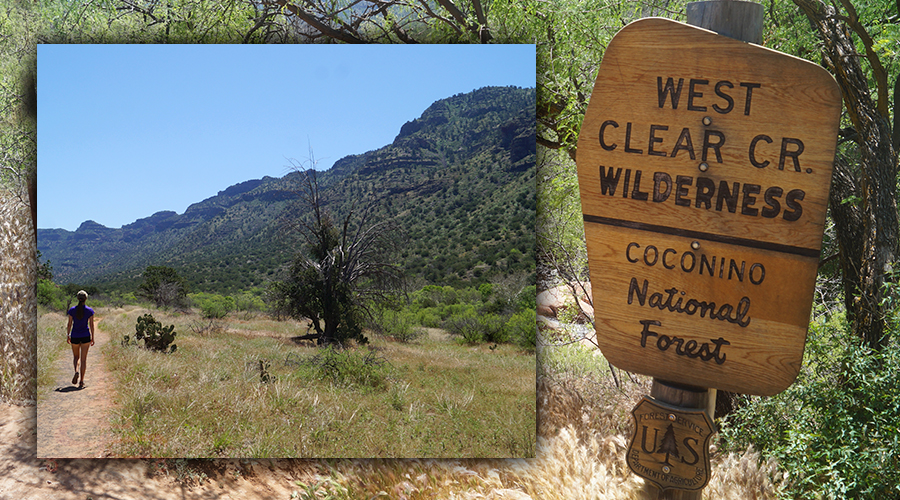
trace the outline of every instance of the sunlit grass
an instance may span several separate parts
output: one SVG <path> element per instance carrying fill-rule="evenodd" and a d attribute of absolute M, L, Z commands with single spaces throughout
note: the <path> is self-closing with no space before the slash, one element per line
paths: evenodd
<path fill-rule="evenodd" d="M 194 334 L 190 327 L 200 320 L 196 315 L 149 311 L 165 325 L 175 324 L 177 351 L 169 355 L 121 345 L 122 336 L 133 333 L 137 317 L 148 311 L 138 308 L 98 310 L 102 328 L 112 335 L 106 351 L 108 366 L 116 378 L 118 415 L 114 424 L 119 438 L 114 450 L 116 456 L 213 457 L 534 457 L 536 443 L 535 356 L 510 345 L 461 346 L 437 330 L 415 344 L 400 344 L 372 338 L 373 353 L 363 346 L 335 353 L 348 371 L 328 375 L 308 360 L 324 350 L 290 340 L 307 332 L 305 323 L 277 322 L 264 318 L 227 320 L 215 333 Z"/>
<path fill-rule="evenodd" d="M 40 402 L 53 387 L 58 373 L 55 365 L 61 356 L 68 354 L 71 360 L 71 352 L 66 339 L 66 317 L 63 313 L 55 312 L 44 312 L 39 315 L 37 327 L 37 348 L 38 378 L 37 382 L 38 390 L 38 401 Z"/>

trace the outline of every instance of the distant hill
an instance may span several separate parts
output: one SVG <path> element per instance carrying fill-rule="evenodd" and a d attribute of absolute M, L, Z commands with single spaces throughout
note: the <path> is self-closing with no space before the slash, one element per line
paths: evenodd
<path fill-rule="evenodd" d="M 404 124 L 392 143 L 379 149 L 341 159 L 319 175 L 320 186 L 327 195 L 327 207 L 337 218 L 348 212 L 354 200 L 378 199 L 377 216 L 394 218 L 404 230 L 398 245 L 400 262 L 411 276 L 432 284 L 478 283 L 499 275 L 520 273 L 535 274 L 535 90 L 512 87 L 488 87 L 434 102 L 421 116 Z M 102 289 L 132 289 L 140 282 L 140 274 L 147 265 L 166 265 L 176 268 L 196 290 L 225 293 L 266 285 L 294 256 L 299 245 L 285 228 L 284 220 L 296 198 L 298 172 L 279 178 L 266 177 L 239 183 L 189 207 L 183 214 L 164 210 L 119 228 L 109 228 L 87 220 L 74 232 L 61 229 L 38 229 L 38 248 L 54 267 L 54 282 L 96 285 Z"/>

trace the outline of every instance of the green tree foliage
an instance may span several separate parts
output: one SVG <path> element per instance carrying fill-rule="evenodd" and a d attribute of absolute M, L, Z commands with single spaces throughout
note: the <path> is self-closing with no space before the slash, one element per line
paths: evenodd
<path fill-rule="evenodd" d="M 521 347 L 530 350 L 534 350 L 536 346 L 537 322 L 535 307 L 527 307 L 522 309 L 510 316 L 505 325 L 506 332 L 509 339 Z"/>
<path fill-rule="evenodd" d="M 78 291 L 84 290 L 90 297 L 97 295 L 99 293 L 99 289 L 95 286 L 90 285 L 84 286 L 79 285 L 75 283 L 67 283 L 66 285 L 62 286 L 62 288 L 66 294 L 67 297 L 71 299 L 75 297 Z"/>
<path fill-rule="evenodd" d="M 246 292 L 243 292 L 233 296 L 235 303 L 235 309 L 239 311 L 251 312 L 264 310 L 266 306 L 262 297 L 266 293 L 264 289 L 255 287 Z"/>
<path fill-rule="evenodd" d="M 841 130 L 840 146 L 833 175 L 833 182 L 829 204 L 831 219 L 834 223 L 843 284 L 844 304 L 856 335 L 876 350 L 888 342 L 888 313 L 883 300 L 885 287 L 896 281 L 892 269 L 900 256 L 900 217 L 897 204 L 898 151 L 900 147 L 900 119 L 889 103 L 900 87 L 900 64 L 896 48 L 900 41 L 900 30 L 896 25 L 897 5 L 886 2 L 854 2 L 843 0 L 838 5 L 814 0 L 793 0 L 811 25 L 820 43 L 813 54 L 832 72 L 841 88 L 844 104 L 844 121 L 848 126 Z M 893 23 L 887 13 L 895 11 Z M 891 72 L 896 81 L 889 82 Z"/>
<path fill-rule="evenodd" d="M 545 150 L 539 160 L 539 169 L 544 180 L 540 185 L 538 198 L 537 243 L 540 259 L 554 269 L 559 277 L 568 283 L 585 283 L 588 279 L 587 257 L 584 236 L 584 229 L 581 217 L 581 205 L 575 164 L 556 152 Z"/>
<path fill-rule="evenodd" d="M 65 291 L 48 279 L 39 278 L 37 282 L 37 300 L 38 304 L 54 310 L 62 311 L 66 310 L 67 298 L 70 297 Z"/>
<path fill-rule="evenodd" d="M 352 339 L 362 343 L 368 342 L 362 331 L 370 302 L 388 302 L 401 287 L 404 274 L 390 259 L 396 246 L 397 229 L 392 220 L 374 221 L 370 219 L 371 205 L 359 211 L 351 210 L 337 226 L 327 210 L 318 184 L 316 170 L 310 169 L 303 172 L 300 186 L 301 212 L 290 221 L 302 240 L 302 249 L 282 280 L 272 283 L 271 290 L 276 307 L 292 317 L 310 319 L 320 344 L 340 343 Z"/>
<path fill-rule="evenodd" d="M 804 499 L 882 499 L 900 497 L 900 387 L 897 383 L 897 375 L 900 371 L 900 346 L 895 335 L 880 351 L 873 351 L 853 334 L 844 312 L 811 324 L 803 368 L 795 383 L 785 391 L 773 397 L 743 396 L 739 409 L 720 425 L 727 447 L 739 451 L 752 444 L 766 455 L 777 458 L 781 468 L 792 475 L 785 498 Z"/>
<path fill-rule="evenodd" d="M 380 43 L 498 43 L 522 41 L 521 27 L 506 20 L 515 9 L 515 2 L 485 2 L 481 0 L 372 0 L 360 1 L 226 0 L 116 0 L 80 5 L 62 0 L 43 2 L 49 40 L 87 43 L 129 42 L 184 43 L 274 43 L 299 42 Z"/>
<path fill-rule="evenodd" d="M 36 13 L 23 2 L 0 9 L 0 33 L 5 34 L 0 41 L 0 190 L 4 191 L 3 195 L 30 207 L 33 223 L 36 231 L 36 119 L 37 107 L 35 69 Z"/>
<path fill-rule="evenodd" d="M 155 303 L 157 307 L 169 307 L 182 305 L 185 298 L 188 292 L 188 286 L 186 280 L 180 276 L 176 270 L 172 268 L 164 266 L 148 266 L 142 274 L 143 280 L 139 288 L 140 294 Z"/>
<path fill-rule="evenodd" d="M 66 305 L 66 292 L 52 282 L 52 266 L 49 260 L 41 262 L 42 256 L 38 249 L 37 254 L 38 267 L 36 275 L 37 281 L 37 300 L 38 304 L 56 310 L 64 310 Z"/>
<path fill-rule="evenodd" d="M 225 296 L 203 292 L 188 294 L 188 297 L 194 305 L 200 308 L 202 317 L 209 319 L 219 319 L 223 318 L 233 311 L 237 309 L 236 299 L 230 296 Z"/>
<path fill-rule="evenodd" d="M 130 42 L 153 43 L 196 43 L 279 42 L 295 40 L 285 26 L 270 22 L 276 15 L 273 9 L 258 8 L 260 3 L 235 0 L 168 0 L 161 2 L 150 0 L 125 0 L 97 2 L 89 5 L 80 5 L 63 0 L 42 2 L 41 11 L 46 28 L 44 35 L 51 42 L 88 43 L 126 43 Z"/>
<path fill-rule="evenodd" d="M 431 328 L 442 328 L 466 343 L 514 343 L 527 350 L 534 350 L 536 342 L 535 286 L 528 283 L 524 276 L 499 279 L 492 283 L 461 289 L 445 286 L 428 285 L 410 294 L 408 304 L 400 311 L 387 316 L 389 320 L 399 316 L 404 322 Z"/>
<path fill-rule="evenodd" d="M 64 311 L 74 302 L 77 291 L 84 290 L 88 293 L 89 297 L 93 297 L 99 293 L 99 290 L 93 286 L 82 287 L 73 283 L 60 286 L 48 279 L 40 277 L 37 280 L 37 303 L 54 310 Z"/>

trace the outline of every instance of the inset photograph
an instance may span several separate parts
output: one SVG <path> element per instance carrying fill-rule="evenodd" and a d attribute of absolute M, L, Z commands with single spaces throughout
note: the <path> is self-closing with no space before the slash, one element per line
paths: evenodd
<path fill-rule="evenodd" d="M 38 373 L 37 456 L 41 458 L 215 457 L 400 458 L 527 458 L 536 455 L 535 52 L 534 45 L 436 46 L 38 45 Z"/>

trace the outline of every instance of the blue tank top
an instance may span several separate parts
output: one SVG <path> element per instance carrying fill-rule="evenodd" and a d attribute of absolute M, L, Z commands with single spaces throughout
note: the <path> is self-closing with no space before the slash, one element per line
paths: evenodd
<path fill-rule="evenodd" d="M 90 337 L 90 330 L 88 324 L 88 319 L 94 315 L 94 310 L 87 306 L 84 307 L 84 313 L 82 319 L 77 319 L 77 310 L 79 306 L 74 306 L 68 310 L 67 314 L 73 318 L 73 326 L 71 332 L 71 337 L 74 338 Z"/>

